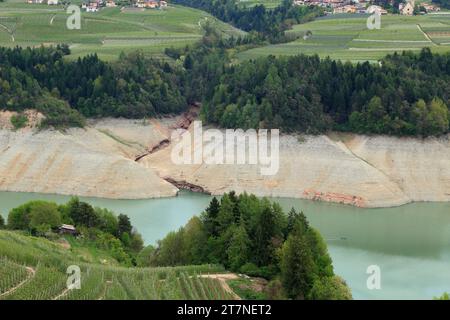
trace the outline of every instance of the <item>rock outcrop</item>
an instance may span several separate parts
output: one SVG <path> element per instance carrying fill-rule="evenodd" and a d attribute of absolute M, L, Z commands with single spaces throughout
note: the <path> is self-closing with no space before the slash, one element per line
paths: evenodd
<path fill-rule="evenodd" d="M 49 130 L 40 131 L 25 129 L 14 131 L 7 129 L 0 129 L 0 190 L 6 191 L 36 192 L 109 198 L 132 199 L 175 196 L 178 190 L 176 187 L 159 177 L 155 171 L 147 169 L 134 161 L 136 155 L 158 144 L 160 139 L 167 139 L 168 127 L 177 119 L 168 119 L 157 122 L 158 128 L 154 125 L 130 120 L 118 119 L 108 119 L 93 123 L 85 129 L 71 129 L 64 132 Z"/>
<path fill-rule="evenodd" d="M 181 116 L 147 120 L 104 119 L 99 121 L 90 121 L 86 129 L 71 129 L 64 132 L 49 130 L 40 131 L 29 127 L 15 131 L 0 126 L 0 191 L 38 192 L 123 199 L 133 199 L 174 196 L 180 188 L 219 195 L 231 190 L 253 193 L 260 196 L 291 197 L 342 203 L 363 207 L 377 207 L 401 205 L 413 201 L 450 201 L 450 136 L 423 139 L 334 134 L 317 136 L 305 136 L 283 135 L 280 139 L 280 163 L 278 173 L 272 176 L 261 176 L 259 165 L 218 165 L 208 164 L 176 165 L 171 161 L 171 152 L 174 144 L 170 142 L 172 129 L 189 127 L 194 116 L 189 113 Z"/>
<path fill-rule="evenodd" d="M 388 206 L 408 203 L 410 199 L 395 182 L 378 169 L 357 157 L 341 143 L 334 142 L 326 136 L 309 136 L 300 141 L 296 136 L 281 136 L 280 141 L 280 163 L 278 173 L 273 176 L 261 176 L 259 165 L 215 165 L 207 164 L 175 165 L 171 160 L 171 148 L 167 148 L 140 160 L 145 167 L 155 170 L 165 177 L 169 177 L 177 181 L 183 181 L 200 186 L 216 195 L 233 190 L 239 193 L 245 191 L 261 196 L 302 198 L 343 203 L 365 207 Z"/>

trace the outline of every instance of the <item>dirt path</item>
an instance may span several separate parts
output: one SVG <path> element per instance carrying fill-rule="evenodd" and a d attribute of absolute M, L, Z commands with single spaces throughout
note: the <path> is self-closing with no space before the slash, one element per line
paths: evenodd
<path fill-rule="evenodd" d="M 209 274 L 201 275 L 198 277 L 215 279 L 219 281 L 223 289 L 228 293 L 234 297 L 234 299 L 239 300 L 243 300 L 231 289 L 232 288 L 228 285 L 227 280 L 232 280 L 240 278 L 235 274 L 233 273 L 229 273 L 225 274 Z"/>
<path fill-rule="evenodd" d="M 429 40 L 388 40 L 370 39 L 353 39 L 353 41 L 358 42 L 368 42 L 387 43 L 427 43 L 431 41 L 431 40 L 427 39 Z"/>
<path fill-rule="evenodd" d="M 424 36 L 427 40 L 435 46 L 437 45 L 428 35 L 427 33 L 423 31 L 422 27 L 418 24 L 417 23 L 417 27 L 419 30 Z"/>
<path fill-rule="evenodd" d="M 103 292 L 99 298 L 96 300 L 104 300 L 106 296 L 108 288 L 112 283 L 112 280 L 107 280 L 105 283 Z"/>
<path fill-rule="evenodd" d="M 4 28 L 9 34 L 11 38 L 12 42 L 15 42 L 15 39 L 12 31 L 6 26 L 2 24 L 0 24 L 0 27 Z"/>
<path fill-rule="evenodd" d="M 36 272 L 34 268 L 30 267 L 26 267 L 26 269 L 28 273 L 28 277 L 22 281 L 18 284 L 7 291 L 1 294 L 0 293 L 0 298 L 4 296 L 6 296 L 12 293 L 19 288 L 29 281 L 34 277 Z"/>
<path fill-rule="evenodd" d="M 62 297 L 65 296 L 70 289 L 68 288 L 65 289 L 57 296 L 52 299 L 53 300 L 58 300 Z"/>

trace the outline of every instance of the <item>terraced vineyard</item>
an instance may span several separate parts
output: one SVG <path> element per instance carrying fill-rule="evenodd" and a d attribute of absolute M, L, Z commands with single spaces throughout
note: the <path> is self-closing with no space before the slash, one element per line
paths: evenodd
<path fill-rule="evenodd" d="M 450 15 L 401 16 L 397 15 L 381 16 L 381 30 L 368 30 L 366 24 L 367 16 L 363 15 L 340 14 L 321 18 L 315 21 L 296 26 L 289 32 L 301 36 L 299 40 L 293 42 L 256 48 L 240 53 L 239 59 L 249 59 L 270 54 L 278 55 L 317 54 L 321 57 L 329 56 L 334 59 L 339 59 L 353 61 L 362 61 L 369 60 L 374 61 L 386 55 L 395 51 L 409 50 L 418 51 L 424 47 L 429 47 L 435 52 L 450 52 Z M 312 33 L 309 37 L 303 38 L 308 30 Z"/>
<path fill-rule="evenodd" d="M 135 300 L 154 299 L 234 299 L 233 295 L 225 290 L 217 279 L 199 276 L 224 271 L 222 267 L 213 265 L 151 268 L 128 268 L 112 265 L 104 265 L 92 262 L 70 249 L 64 248 L 58 244 L 41 238 L 30 237 L 7 231 L 0 231 L 0 299 L 64 300 L 131 299 Z M 81 289 L 68 290 L 66 284 L 68 277 L 66 270 L 69 265 L 79 265 L 81 272 Z"/>
<path fill-rule="evenodd" d="M 69 16 L 61 6 L 33 5 L 10 0 L 4 3 L 0 3 L 0 46 L 29 46 L 50 45 L 60 43 L 70 43 L 73 58 L 95 52 L 102 58 L 106 60 L 116 59 L 122 51 L 127 52 L 138 49 L 153 55 L 162 53 L 165 48 L 185 46 L 200 39 L 203 33 L 201 25 L 208 22 L 212 24 L 226 36 L 243 34 L 242 31 L 218 20 L 202 11 L 180 6 L 170 6 L 164 10 L 128 8 L 105 8 L 96 13 L 87 13 L 82 10 L 80 30 L 69 30 L 66 26 L 66 21 Z"/>

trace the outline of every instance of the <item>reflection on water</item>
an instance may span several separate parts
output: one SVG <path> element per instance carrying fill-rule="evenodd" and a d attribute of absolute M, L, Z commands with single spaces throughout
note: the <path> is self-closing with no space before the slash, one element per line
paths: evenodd
<path fill-rule="evenodd" d="M 416 203 L 394 208 L 364 209 L 335 204 L 284 198 L 275 198 L 287 212 L 291 207 L 304 211 L 312 225 L 319 230 L 328 243 L 334 264 L 336 273 L 342 276 L 349 284 L 355 298 L 380 299 L 398 298 L 403 299 L 431 298 L 446 291 L 450 292 L 450 203 Z M 142 235 L 147 244 L 153 244 L 168 232 L 176 229 L 185 224 L 191 216 L 198 214 L 209 204 L 210 196 L 188 192 L 181 192 L 179 197 L 172 198 L 141 200 L 113 200 L 94 198 L 81 198 L 95 206 L 105 207 L 118 213 L 126 213 L 130 218 L 132 223 Z M 0 213 L 6 217 L 10 209 L 30 200 L 43 199 L 62 203 L 68 200 L 68 196 L 0 192 Z M 367 267 L 373 264 L 379 265 L 382 273 L 382 290 L 371 290 L 366 289 Z"/>

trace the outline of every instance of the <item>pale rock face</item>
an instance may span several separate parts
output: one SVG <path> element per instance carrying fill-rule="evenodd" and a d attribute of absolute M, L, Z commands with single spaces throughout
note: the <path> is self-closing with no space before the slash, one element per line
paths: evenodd
<path fill-rule="evenodd" d="M 210 165 L 206 164 L 188 165 L 174 165 L 171 160 L 171 147 L 167 148 L 144 158 L 140 161 L 144 166 L 158 171 L 161 176 L 201 186 L 206 190 L 217 195 L 233 190 L 239 193 L 245 191 L 261 196 L 302 198 L 336 202 L 367 207 L 374 207 L 400 205 L 411 201 L 410 197 L 404 193 L 400 186 L 382 171 L 355 155 L 344 143 L 339 141 L 335 142 L 326 136 L 307 136 L 300 138 L 289 135 L 285 135 L 280 138 L 280 166 L 277 174 L 273 176 L 261 176 L 258 165 Z"/>
<path fill-rule="evenodd" d="M 356 155 L 362 158 L 385 174 L 413 201 L 450 201 L 450 135 L 440 137 L 423 139 L 383 137 L 375 136 L 376 137 L 356 136 L 349 142 L 349 146 Z"/>
<path fill-rule="evenodd" d="M 40 131 L 23 129 L 16 132 L 6 129 L 0 129 L 0 190 L 5 191 L 38 192 L 120 199 L 137 199 L 172 196 L 176 195 L 178 189 L 158 176 L 154 171 L 146 169 L 134 161 L 134 156 L 145 150 L 147 142 L 151 145 L 153 140 L 157 141 L 159 133 L 151 135 L 143 134 L 151 130 L 149 125 L 135 125 L 131 120 L 112 121 L 110 128 L 105 128 L 106 120 L 85 129 L 71 129 L 64 132 L 50 130 Z M 135 134 L 140 129 L 145 139 L 138 141 L 131 140 L 130 144 L 124 140 Z M 97 126 L 108 129 L 107 134 L 97 128 Z M 122 130 L 129 124 L 129 135 Z"/>
<path fill-rule="evenodd" d="M 366 207 L 378 207 L 399 205 L 413 201 L 450 201 L 450 136 L 423 139 L 335 134 L 315 136 L 281 135 L 280 140 L 280 163 L 278 172 L 273 176 L 262 176 L 258 165 L 215 165 L 211 164 L 175 165 L 170 157 L 174 143 L 155 149 L 154 153 L 143 156 L 162 142 L 170 139 L 173 128 L 185 125 L 185 119 L 181 116 L 168 118 L 144 120 L 107 119 L 90 122 L 86 129 L 71 129 L 64 132 L 50 130 L 40 131 L 30 128 L 13 131 L 8 128 L 0 128 L 0 191 L 39 192 L 121 199 L 136 199 L 174 196 L 179 189 L 163 179 L 168 178 L 178 186 L 204 190 L 216 195 L 229 191 L 254 193 L 259 196 L 292 197 L 336 202 Z M 134 160 L 143 155 L 139 162 Z"/>

